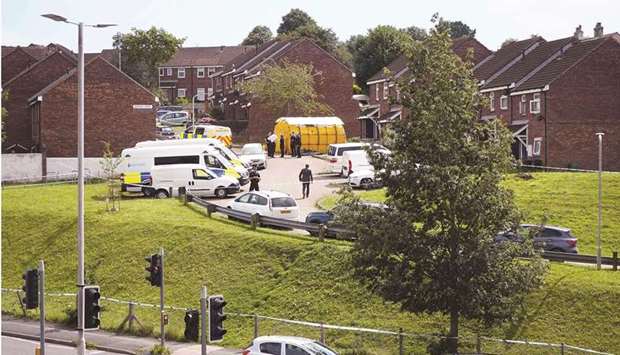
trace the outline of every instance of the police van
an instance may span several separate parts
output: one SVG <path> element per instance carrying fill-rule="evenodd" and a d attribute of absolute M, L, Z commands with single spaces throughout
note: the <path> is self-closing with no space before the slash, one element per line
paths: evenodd
<path fill-rule="evenodd" d="M 201 138 L 212 138 L 220 140 L 224 144 L 228 147 L 232 145 L 232 132 L 230 128 L 225 126 L 209 125 L 204 125 L 200 124 L 195 126 L 192 131 L 188 132 L 184 132 L 181 136 L 182 139 Z"/>
<path fill-rule="evenodd" d="M 136 147 L 124 149 L 121 153 L 123 160 L 119 169 L 122 174 L 122 191 L 139 192 L 146 192 L 144 187 L 152 185 L 151 172 L 152 168 L 156 166 L 188 164 L 200 164 L 217 174 L 219 171 L 238 180 L 241 186 L 246 185 L 249 181 L 249 173 L 246 168 L 235 166 L 211 146 L 205 145 L 191 145 L 187 146 L 182 145 L 178 146 L 166 146 Z"/>
<path fill-rule="evenodd" d="M 181 164 L 177 165 L 164 165 L 154 166 L 151 171 L 152 184 L 150 188 L 144 188 L 145 195 L 163 198 L 172 197 L 182 192 L 186 192 L 199 197 L 215 196 L 219 198 L 225 198 L 230 194 L 234 194 L 240 191 L 240 186 L 238 180 L 226 175 L 219 176 L 201 164 Z"/>

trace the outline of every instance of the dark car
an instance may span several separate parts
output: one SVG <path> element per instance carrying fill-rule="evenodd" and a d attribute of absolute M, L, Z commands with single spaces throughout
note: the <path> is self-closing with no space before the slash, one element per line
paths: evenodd
<path fill-rule="evenodd" d="M 310 212 L 306 217 L 305 222 L 313 224 L 323 224 L 329 226 L 330 222 L 335 218 L 334 214 L 330 211 L 317 211 L 315 212 Z M 328 237 L 335 237 L 336 233 L 332 231 L 331 232 L 328 227 L 327 234 Z M 319 235 L 315 232 L 310 232 L 311 235 L 315 236 Z"/>
<path fill-rule="evenodd" d="M 169 127 L 158 127 L 157 132 L 157 137 L 161 139 L 174 139 L 175 137 L 175 133 L 173 129 Z"/>
<path fill-rule="evenodd" d="M 543 248 L 544 251 L 548 251 L 570 253 L 578 253 L 577 246 L 577 238 L 572 235 L 570 229 L 562 227 L 545 225 L 541 226 L 532 224 L 521 224 L 518 231 L 506 231 L 498 234 L 495 238 L 496 242 L 503 242 L 507 241 L 518 242 L 523 242 L 534 231 L 533 240 L 534 245 Z"/>

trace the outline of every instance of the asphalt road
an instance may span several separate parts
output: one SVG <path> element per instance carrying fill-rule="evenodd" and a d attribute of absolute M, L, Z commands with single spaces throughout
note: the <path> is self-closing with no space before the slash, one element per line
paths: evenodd
<path fill-rule="evenodd" d="M 6 336 L 2 336 L 2 343 L 1 350 L 2 354 L 13 355 L 35 355 L 35 348 L 39 347 L 39 342 L 19 338 L 15 338 Z M 66 346 L 48 343 L 46 346 L 46 355 L 54 355 L 75 354 L 76 352 L 75 348 Z M 91 355 L 98 355 L 117 354 L 98 350 L 87 350 L 86 354 Z"/>

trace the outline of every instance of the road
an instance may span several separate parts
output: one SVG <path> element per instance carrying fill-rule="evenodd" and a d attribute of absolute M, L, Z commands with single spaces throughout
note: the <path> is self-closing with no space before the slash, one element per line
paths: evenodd
<path fill-rule="evenodd" d="M 39 347 L 39 342 L 25 339 L 2 336 L 2 345 L 1 350 L 2 354 L 13 355 L 35 355 L 35 348 Z M 72 347 L 54 344 L 46 344 L 46 355 L 53 355 L 76 354 L 76 348 Z M 86 354 L 91 355 L 99 355 L 118 354 L 97 350 L 87 350 Z"/>

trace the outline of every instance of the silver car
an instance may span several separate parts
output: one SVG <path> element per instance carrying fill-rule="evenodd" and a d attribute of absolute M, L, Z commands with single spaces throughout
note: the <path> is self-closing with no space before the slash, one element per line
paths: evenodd
<path fill-rule="evenodd" d="M 541 226 L 532 224 L 520 224 L 518 231 L 506 231 L 498 234 L 495 239 L 498 242 L 510 241 L 515 242 L 523 242 L 533 231 L 533 241 L 534 245 L 542 248 L 546 251 L 562 252 L 567 253 L 578 253 L 577 244 L 577 238 L 573 236 L 569 228 L 545 225 Z"/>
<path fill-rule="evenodd" d="M 159 119 L 160 123 L 164 125 L 173 126 L 181 126 L 186 124 L 189 120 L 189 113 L 182 111 L 175 112 L 169 112 L 163 115 Z"/>

